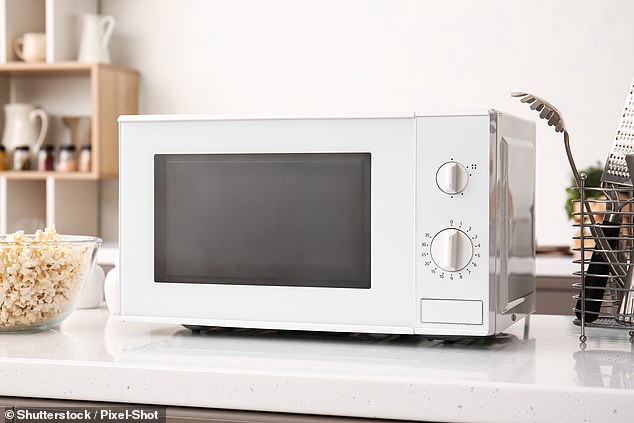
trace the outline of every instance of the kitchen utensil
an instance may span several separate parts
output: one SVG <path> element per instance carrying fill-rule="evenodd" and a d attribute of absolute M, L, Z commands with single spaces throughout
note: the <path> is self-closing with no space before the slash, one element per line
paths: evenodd
<path fill-rule="evenodd" d="M 617 320 L 622 323 L 633 324 L 634 316 L 634 292 L 632 291 L 634 288 L 634 248 L 631 249 L 629 259 L 630 261 L 627 275 L 623 289 L 624 289 L 617 316 Z M 634 153 L 629 153 L 625 156 L 625 160 L 630 178 L 631 183 L 634 185 Z"/>
<path fill-rule="evenodd" d="M 586 201 L 584 204 L 591 222 L 589 226 L 597 246 L 593 251 L 585 277 L 584 284 L 584 295 L 580 295 L 575 308 L 577 317 L 581 319 L 582 299 L 585 298 L 585 310 L 584 317 L 587 322 L 592 322 L 598 317 L 609 274 L 619 279 L 625 276 L 625 270 L 616 256 L 613 252 L 618 243 L 618 237 L 620 230 L 620 214 L 608 214 L 601 225 L 597 224 L 589 205 Z M 569 135 L 562 115 L 553 105 L 539 97 L 529 93 L 521 92 L 514 92 L 511 96 L 520 98 L 521 102 L 529 104 L 531 109 L 540 112 L 540 118 L 547 120 L 549 126 L 554 126 L 556 132 L 563 132 L 564 138 L 564 143 L 568 160 L 577 186 L 581 187 L 581 179 L 572 155 L 569 142 Z M 611 180 L 604 169 L 603 179 Z M 614 202 L 608 201 L 608 207 Z M 614 143 L 611 150 L 615 149 Z"/>
<path fill-rule="evenodd" d="M 602 178 L 604 182 L 627 186 L 633 186 L 628 170 L 626 159 L 627 154 L 634 152 L 634 80 L 633 80 L 624 106 L 621 118 L 618 125 L 616 134 L 607 160 Z"/>
<path fill-rule="evenodd" d="M 23 103 L 10 103 L 4 105 L 5 119 L 5 125 L 3 134 L 2 143 L 8 152 L 12 153 L 17 146 L 28 146 L 31 151 L 38 152 L 45 138 L 48 128 L 49 118 L 45 111 L 41 108 L 35 105 Z M 41 122 L 39 126 L 36 121 L 38 117 Z"/>
<path fill-rule="evenodd" d="M 625 269 L 620 259 L 613 254 L 618 245 L 622 214 L 610 214 L 606 216 L 601 224 L 597 224 L 597 229 L 601 229 L 603 233 L 602 236 L 597 233 L 594 239 L 596 245 L 592 253 L 585 276 L 585 319 L 589 324 L 598 318 L 608 279 L 611 275 L 618 279 L 617 283 L 622 286 L 625 285 L 627 277 Z M 575 315 L 581 320 L 582 301 L 584 297 L 580 295 L 575 306 Z M 609 250 L 614 256 L 614 259 L 606 259 L 604 253 L 607 249 L 599 241 L 607 241 Z M 612 270 L 610 264 L 618 266 L 618 270 Z M 608 200 L 607 207 L 613 203 Z M 593 227 L 591 223 L 590 228 Z"/>
<path fill-rule="evenodd" d="M 26 62 L 44 62 L 46 59 L 46 35 L 43 33 L 25 33 L 22 37 L 16 38 L 14 41 L 13 48 L 16 55 L 22 60 Z"/>
<path fill-rule="evenodd" d="M 83 14 L 83 27 L 78 58 L 82 62 L 93 62 L 110 63 L 110 56 L 108 46 L 109 41 L 115 26 L 115 19 L 111 16 L 107 15 L 105 16 L 93 14 Z"/>
<path fill-rule="evenodd" d="M 634 151 L 633 139 L 634 135 L 634 81 L 633 81 L 627 97 L 615 137 L 610 149 L 601 179 L 601 184 L 607 198 L 606 205 L 606 212 L 613 212 L 606 215 L 602 224 L 605 237 L 609 238 L 610 249 L 615 249 L 618 243 L 621 223 L 623 214 L 619 213 L 624 204 L 619 197 L 619 192 L 613 188 L 620 186 L 634 186 L 630 173 L 630 169 L 634 169 L 627 164 L 626 157 Z M 586 298 L 592 300 L 586 304 L 586 311 L 592 313 L 591 322 L 597 318 L 603 296 L 605 286 L 607 282 L 607 276 L 599 279 L 590 276 L 590 284 L 586 282 Z M 632 272 L 628 269 L 626 276 L 620 285 L 625 289 L 630 289 L 632 282 Z M 591 259 L 588 273 L 590 273 Z M 605 265 L 601 269 L 605 272 Z M 602 282 L 596 286 L 595 282 Z"/>
<path fill-rule="evenodd" d="M 634 264 L 631 259 L 634 255 L 634 248 L 630 253 L 630 262 L 625 282 L 623 294 L 618 310 L 617 319 L 620 323 L 629 324 L 634 323 L 634 293 L 631 291 L 634 287 Z"/>
<path fill-rule="evenodd" d="M 634 183 L 634 152 L 630 152 L 632 153 L 628 153 L 625 157 L 625 161 L 628 169 L 629 177 L 631 182 L 629 183 Z"/>

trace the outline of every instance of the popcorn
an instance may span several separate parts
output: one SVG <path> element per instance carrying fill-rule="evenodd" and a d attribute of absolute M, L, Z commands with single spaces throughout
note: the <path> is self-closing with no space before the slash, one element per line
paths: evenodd
<path fill-rule="evenodd" d="M 23 231 L 18 231 L 0 240 L 0 331 L 42 324 L 70 309 L 79 291 L 90 261 L 92 246 L 78 246 L 66 241 L 62 241 L 53 226 L 43 230 L 39 230 L 33 235 L 25 235 Z"/>

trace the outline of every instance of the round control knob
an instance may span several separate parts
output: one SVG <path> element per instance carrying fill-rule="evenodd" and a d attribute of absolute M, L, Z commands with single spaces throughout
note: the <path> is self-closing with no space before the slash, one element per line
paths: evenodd
<path fill-rule="evenodd" d="M 432 259 L 436 265 L 446 271 L 454 272 L 463 269 L 470 263 L 473 253 L 473 245 L 468 235 L 462 231 L 457 229 L 449 228 L 441 231 L 433 238 L 431 245 L 431 253 Z"/>
<path fill-rule="evenodd" d="M 451 160 L 450 162 L 444 163 L 438 170 L 436 174 L 436 182 L 441 191 L 447 194 L 452 195 L 460 193 L 466 188 L 469 181 L 469 174 L 466 168 L 461 164 Z"/>

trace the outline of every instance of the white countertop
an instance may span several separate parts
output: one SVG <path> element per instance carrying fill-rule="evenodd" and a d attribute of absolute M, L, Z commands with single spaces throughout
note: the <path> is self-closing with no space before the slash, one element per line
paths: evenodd
<path fill-rule="evenodd" d="M 591 329 L 586 351 L 579 349 L 579 328 L 573 326 L 570 317 L 533 315 L 526 335 L 524 322 L 519 322 L 498 338 L 451 344 L 408 335 L 389 339 L 358 335 L 231 331 L 200 335 L 179 326 L 121 322 L 103 309 L 77 311 L 57 329 L 34 334 L 0 334 L 0 396 L 55 398 L 287 412 L 437 421 L 538 422 L 623 422 L 634 417 L 634 352 L 625 332 Z"/>

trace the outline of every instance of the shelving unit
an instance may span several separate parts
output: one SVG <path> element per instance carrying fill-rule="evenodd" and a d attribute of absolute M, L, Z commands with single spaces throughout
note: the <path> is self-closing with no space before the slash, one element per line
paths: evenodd
<path fill-rule="evenodd" d="M 94 63 L 62 62 L 52 64 L 40 63 L 32 64 L 20 62 L 0 64 L 0 99 L 4 104 L 13 101 L 23 101 L 41 104 L 47 112 L 49 108 L 41 100 L 45 100 L 49 88 L 43 84 L 41 79 L 50 77 L 72 79 L 84 77 L 89 79 L 89 106 L 92 111 L 92 137 L 91 142 L 93 154 L 92 171 L 88 173 L 56 173 L 52 175 L 64 179 L 96 179 L 106 177 L 116 177 L 118 173 L 118 146 L 116 142 L 117 134 L 117 117 L 122 114 L 133 114 L 138 112 L 138 72 L 117 66 Z M 0 176 L 6 176 L 12 179 L 43 179 L 51 175 L 47 172 L 0 172 Z M 34 90 L 33 98 L 22 99 L 19 93 L 19 85 L 32 85 L 33 83 L 43 85 L 42 90 Z M 80 97 L 87 93 L 74 93 Z"/>
<path fill-rule="evenodd" d="M 83 13 L 97 13 L 99 8 L 99 0 L 0 0 L 0 63 L 4 63 L 18 60 L 13 51 L 13 41 L 27 32 L 39 32 L 46 33 L 47 43 L 46 55 L 48 64 L 59 61 L 76 60 L 81 30 L 80 18 Z"/>
<path fill-rule="evenodd" d="M 21 62 L 0 64 L 0 104 L 19 102 L 38 104 L 51 114 L 51 125 L 47 142 L 59 145 L 69 136 L 67 131 L 61 124 L 58 116 L 76 114 L 90 115 L 92 120 L 91 140 L 92 152 L 91 172 L 83 172 L 0 171 L 0 232 L 5 233 L 20 229 L 30 231 L 45 224 L 55 224 L 59 232 L 92 235 L 99 234 L 99 200 L 100 180 L 118 177 L 118 133 L 117 116 L 124 114 L 138 114 L 138 95 L 139 73 L 133 70 L 107 64 L 67 62 L 29 64 Z M 4 126 L 4 114 L 0 112 L 0 129 Z"/>
<path fill-rule="evenodd" d="M 123 67 L 106 64 L 76 62 L 81 35 L 83 13 L 99 13 L 99 0 L 0 0 L 0 106 L 13 102 L 37 104 L 49 114 L 49 127 L 46 142 L 57 146 L 68 142 L 69 132 L 62 124 L 60 116 L 91 116 L 91 172 L 0 171 L 0 234 L 21 229 L 29 232 L 46 224 L 55 224 L 59 232 L 71 234 L 101 235 L 104 231 L 111 235 L 106 241 L 116 241 L 116 214 L 111 203 L 116 202 L 116 178 L 118 174 L 118 132 L 117 117 L 122 114 L 138 114 L 138 72 Z M 18 61 L 13 49 L 14 40 L 28 32 L 46 33 L 46 63 L 26 63 Z M 99 210 L 105 210 L 112 222 L 101 222 Z M 0 132 L 4 127 L 4 113 L 0 108 Z M 106 198 L 107 207 L 100 207 L 100 200 Z"/>

